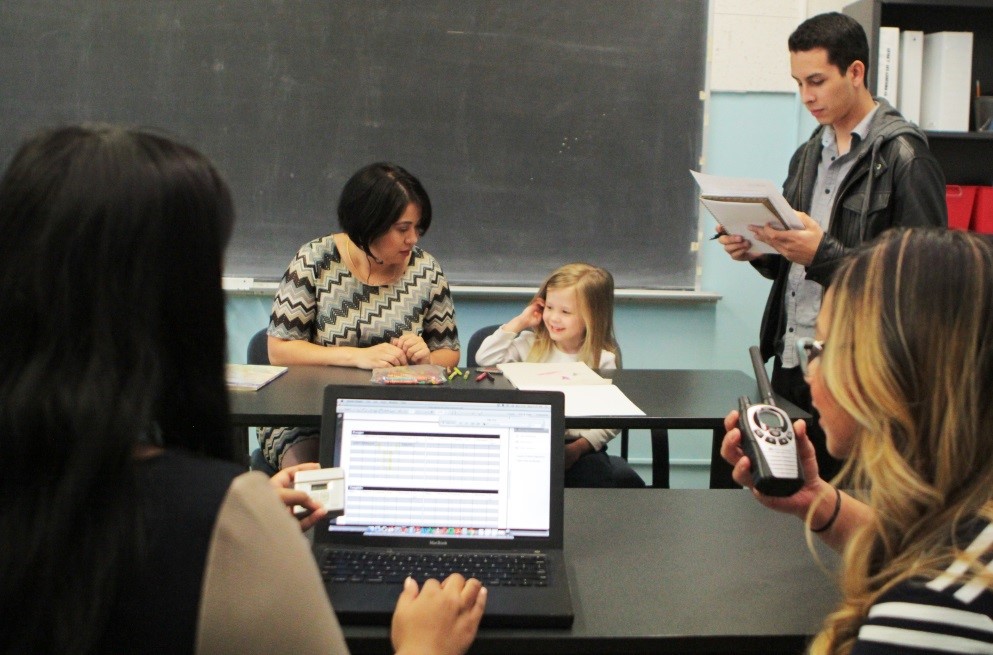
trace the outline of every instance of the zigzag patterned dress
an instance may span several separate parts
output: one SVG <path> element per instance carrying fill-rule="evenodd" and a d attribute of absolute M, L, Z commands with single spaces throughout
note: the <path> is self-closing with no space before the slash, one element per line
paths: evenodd
<path fill-rule="evenodd" d="M 283 277 L 273 303 L 267 335 L 283 339 L 302 340 L 325 346 L 367 347 L 390 341 L 404 333 L 421 331 L 422 337 L 431 351 L 444 348 L 458 350 L 459 346 L 454 307 L 449 287 L 440 265 L 434 257 L 415 246 L 407 269 L 399 280 L 383 286 L 367 285 L 356 278 L 344 264 L 332 234 L 312 241 L 300 248 Z M 319 430 L 313 428 L 288 427 L 259 429 L 259 440 L 262 451 L 269 464 L 276 469 L 286 448 L 304 439 L 317 438 Z"/>

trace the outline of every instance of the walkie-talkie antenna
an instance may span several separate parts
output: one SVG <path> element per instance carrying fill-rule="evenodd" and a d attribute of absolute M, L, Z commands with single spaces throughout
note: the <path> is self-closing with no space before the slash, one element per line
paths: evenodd
<path fill-rule="evenodd" d="M 755 377 L 757 381 L 760 396 L 763 402 L 770 405 L 775 405 L 772 388 L 766 371 L 764 363 L 761 358 L 761 354 L 758 346 L 751 346 L 749 349 Z"/>

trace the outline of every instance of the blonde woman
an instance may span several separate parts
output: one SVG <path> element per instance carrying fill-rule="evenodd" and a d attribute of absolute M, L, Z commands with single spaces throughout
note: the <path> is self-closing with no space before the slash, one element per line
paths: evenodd
<path fill-rule="evenodd" d="M 993 402 L 993 244 L 979 235 L 945 230 L 914 229 L 884 234 L 878 243 L 845 263 L 825 295 L 813 339 L 800 343 L 801 358 L 832 456 L 848 458 L 840 479 L 850 479 L 857 493 L 849 495 L 819 477 L 815 456 L 801 420 L 795 425 L 807 483 L 789 499 L 755 495 L 766 506 L 804 518 L 809 529 L 842 554 L 841 602 L 811 646 L 811 653 L 993 653 L 993 575 L 989 565 L 993 552 Z M 741 449 L 736 411 L 726 417 L 722 456 L 734 466 L 734 479 L 750 488 L 749 463 Z"/>
<path fill-rule="evenodd" d="M 594 369 L 612 370 L 620 367 L 620 356 L 613 329 L 613 310 L 614 288 L 612 275 L 604 269 L 584 263 L 571 263 L 556 269 L 541 286 L 536 296 L 520 314 L 506 323 L 482 342 L 476 354 L 476 362 L 483 366 L 509 362 L 583 362 Z M 612 486 L 610 464 L 604 449 L 618 431 L 602 429 L 566 430 L 566 486 Z"/>

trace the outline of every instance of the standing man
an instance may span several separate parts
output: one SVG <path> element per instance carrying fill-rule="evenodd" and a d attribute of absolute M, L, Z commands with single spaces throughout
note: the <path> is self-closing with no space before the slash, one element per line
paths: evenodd
<path fill-rule="evenodd" d="M 753 238 L 771 245 L 779 255 L 756 255 L 748 252 L 752 244 L 741 235 L 726 235 L 719 238 L 729 256 L 738 261 L 749 261 L 763 276 L 774 280 L 762 320 L 760 341 L 763 358 L 774 357 L 772 384 L 774 391 L 815 416 L 808 424 L 808 433 L 816 448 L 821 474 L 828 480 L 840 469 L 840 462 L 829 455 L 811 401 L 810 392 L 798 364 L 795 343 L 799 337 L 812 337 L 823 291 L 843 256 L 892 226 L 946 226 L 945 179 L 936 160 L 929 150 L 924 132 L 904 119 L 884 98 L 874 98 L 867 89 L 869 49 L 864 29 L 852 18 L 838 13 L 825 13 L 806 20 L 788 38 L 792 73 L 804 104 L 820 125 L 809 140 L 793 154 L 783 192 L 805 227 L 801 230 L 778 231 L 766 225 L 752 228 Z"/>

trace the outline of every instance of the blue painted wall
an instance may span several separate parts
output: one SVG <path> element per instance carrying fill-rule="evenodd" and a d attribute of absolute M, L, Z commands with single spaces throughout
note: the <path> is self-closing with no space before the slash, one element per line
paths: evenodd
<path fill-rule="evenodd" d="M 688 304 L 659 301 L 621 301 L 615 309 L 615 325 L 627 368 L 738 369 L 752 374 L 747 348 L 757 343 L 759 323 L 770 284 L 745 264 L 731 261 L 717 243 L 706 240 L 712 233 L 714 220 L 703 210 L 700 223 L 703 236 L 700 250 L 701 290 L 720 294 L 723 298 L 715 303 Z M 785 178 L 788 160 L 799 143 L 805 140 L 815 125 L 794 94 L 762 93 L 714 93 L 709 104 L 709 118 L 705 141 L 705 171 L 713 174 L 767 178 L 779 183 Z M 709 456 L 709 432 L 681 431 L 672 435 L 672 487 L 707 487 Z M 249 337 L 267 324 L 271 298 L 230 295 L 227 308 L 230 362 L 244 362 Z M 456 297 L 457 322 L 464 343 L 477 328 L 506 321 L 520 311 L 523 302 Z M 647 480 L 650 457 L 647 434 L 635 432 L 632 437 L 631 458 Z M 577 252 L 577 258 L 596 262 L 596 256 Z M 328 208 L 329 231 L 334 223 L 333 208 Z M 430 235 L 421 244 L 431 251 Z M 736 399 L 728 398 L 729 410 Z M 693 181 L 687 172 L 686 185 Z M 286 253 L 287 262 L 294 253 Z"/>

